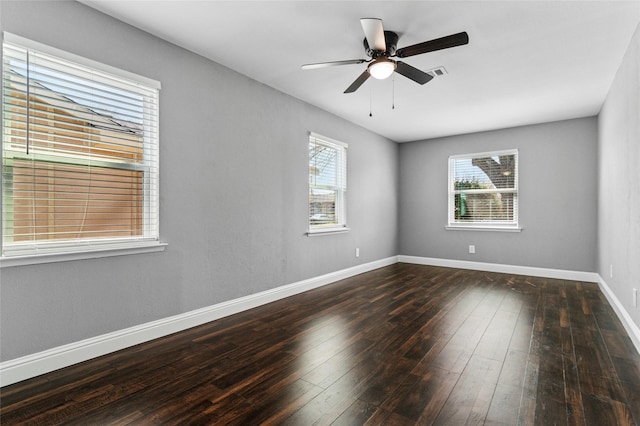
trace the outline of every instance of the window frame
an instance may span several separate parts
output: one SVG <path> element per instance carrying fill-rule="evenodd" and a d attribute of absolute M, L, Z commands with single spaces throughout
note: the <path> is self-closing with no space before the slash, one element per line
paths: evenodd
<path fill-rule="evenodd" d="M 519 232 L 522 230 L 519 219 L 519 153 L 518 149 L 510 149 L 506 150 L 501 150 L 452 155 L 448 157 L 448 175 L 447 184 L 448 188 L 447 209 L 447 224 L 444 229 L 451 230 L 499 231 L 514 232 Z M 503 189 L 499 188 L 493 189 L 459 190 L 455 190 L 454 173 L 454 165 L 456 160 L 472 160 L 476 158 L 498 157 L 506 155 L 514 155 L 514 181 L 513 188 L 509 188 Z M 514 194 L 513 216 L 513 220 L 467 221 L 456 221 L 455 216 L 455 195 L 463 193 L 472 194 L 488 193 L 486 194 L 509 193 Z"/>
<path fill-rule="evenodd" d="M 350 229 L 347 225 L 347 211 L 346 207 L 347 199 L 347 162 L 348 144 L 313 132 L 309 132 L 308 147 L 310 148 L 312 144 L 319 144 L 327 147 L 336 150 L 336 156 L 337 180 L 336 185 L 313 185 L 311 177 L 311 159 L 308 154 L 309 167 L 308 170 L 308 206 L 307 211 L 309 214 L 307 236 L 332 234 L 348 232 Z M 334 211 L 335 219 L 335 223 L 325 224 L 313 224 L 311 221 L 311 213 L 310 209 L 312 193 L 313 188 L 328 190 L 332 190 L 336 192 Z"/>
<path fill-rule="evenodd" d="M 143 159 L 142 163 L 110 161 L 107 159 L 85 158 L 81 155 L 66 155 L 53 152 L 47 153 L 34 151 L 28 154 L 12 149 L 6 143 L 2 135 L 2 162 L 10 164 L 17 160 L 42 161 L 53 164 L 84 165 L 89 162 L 95 167 L 106 166 L 110 169 L 138 171 L 142 172 L 143 192 L 142 213 L 142 236 L 133 237 L 91 238 L 78 239 L 74 241 L 44 241 L 25 243 L 5 242 L 5 233 L 10 236 L 11 226 L 5 223 L 11 213 L 6 214 L 4 202 L 0 207 L 2 218 L 0 245 L 0 267 L 53 262 L 161 251 L 165 249 L 166 244 L 160 242 L 159 225 L 159 120 L 159 91 L 161 86 L 158 81 L 98 62 L 34 41 L 6 32 L 2 32 L 3 57 L 4 59 L 4 44 L 12 45 L 22 50 L 43 54 L 58 60 L 71 63 L 100 75 L 109 75 L 116 78 L 115 82 L 126 81 L 129 87 L 136 87 L 153 94 L 153 107 L 149 113 L 145 110 L 144 139 L 142 143 L 142 153 Z M 2 65 L 3 84 L 1 88 L 4 106 L 4 92 L 5 66 L 3 58 Z M 4 123 L 10 113 L 3 108 L 0 115 Z"/>

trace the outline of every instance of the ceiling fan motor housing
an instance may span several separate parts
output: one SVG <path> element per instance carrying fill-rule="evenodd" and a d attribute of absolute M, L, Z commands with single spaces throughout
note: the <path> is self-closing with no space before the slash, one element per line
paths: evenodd
<path fill-rule="evenodd" d="M 373 59 L 376 59 L 380 57 L 389 57 L 394 55 L 397 48 L 397 44 L 399 37 L 396 32 L 384 30 L 384 34 L 386 47 L 386 52 L 371 49 L 365 37 L 364 41 L 364 45 L 366 54 Z"/>

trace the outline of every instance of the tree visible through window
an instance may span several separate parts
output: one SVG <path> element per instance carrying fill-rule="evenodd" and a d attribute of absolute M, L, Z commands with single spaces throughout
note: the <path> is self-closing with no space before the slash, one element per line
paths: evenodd
<path fill-rule="evenodd" d="M 346 144 L 311 133 L 309 140 L 309 224 L 310 230 L 326 230 L 346 227 L 345 197 L 346 193 Z"/>
<path fill-rule="evenodd" d="M 449 225 L 484 226 L 496 226 L 517 227 L 518 223 L 517 150 L 455 156 L 449 157 Z"/>
<path fill-rule="evenodd" d="M 157 206 L 158 173 L 157 150 L 157 87 L 146 87 L 138 81 L 132 81 L 19 44 L 4 42 L 3 47 L 3 66 L 2 219 L 3 225 L 2 256 L 19 255 L 49 250 L 53 252 L 83 249 L 91 245 L 158 239 Z"/>

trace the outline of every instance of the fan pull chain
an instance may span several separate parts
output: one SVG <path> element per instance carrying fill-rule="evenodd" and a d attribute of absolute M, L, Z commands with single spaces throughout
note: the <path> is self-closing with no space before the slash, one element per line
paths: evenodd
<path fill-rule="evenodd" d="M 395 110 L 395 75 L 392 79 L 392 110 Z"/>
<path fill-rule="evenodd" d="M 369 85 L 370 89 L 370 112 L 369 117 L 372 117 L 372 90 L 371 85 Z"/>

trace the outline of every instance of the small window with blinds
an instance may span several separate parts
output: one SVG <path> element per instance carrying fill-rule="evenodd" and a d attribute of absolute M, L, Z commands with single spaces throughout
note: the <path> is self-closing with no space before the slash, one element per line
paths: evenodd
<path fill-rule="evenodd" d="M 346 187 L 347 145 L 311 132 L 309 139 L 309 233 L 333 232 L 346 230 Z"/>
<path fill-rule="evenodd" d="M 507 228 L 518 228 L 518 154 L 517 150 L 502 151 L 453 156 L 449 157 L 449 184 L 448 223 L 449 227 Z"/>
<path fill-rule="evenodd" d="M 2 229 L 2 257 L 76 252 L 143 245 L 158 241 L 158 99 L 159 83 L 18 37 L 5 33 L 3 42 Z"/>

